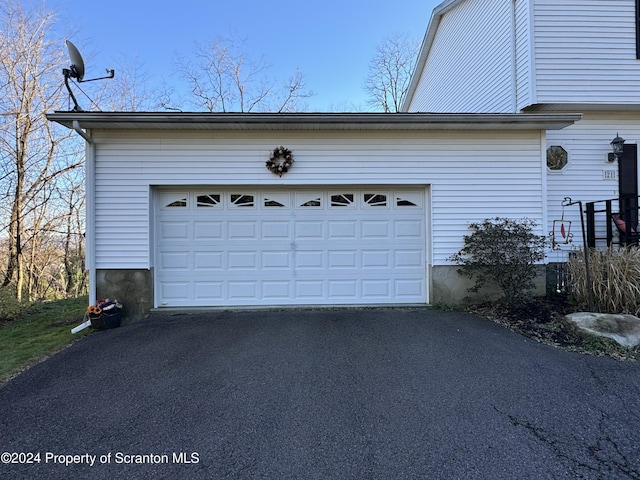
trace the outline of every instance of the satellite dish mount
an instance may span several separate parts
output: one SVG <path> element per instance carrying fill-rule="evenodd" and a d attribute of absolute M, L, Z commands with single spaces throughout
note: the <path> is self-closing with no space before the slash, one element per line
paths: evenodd
<path fill-rule="evenodd" d="M 80 53 L 73 43 L 67 40 L 66 43 L 71 63 L 70 67 L 67 69 L 63 69 L 63 72 L 65 85 L 74 104 L 74 107 L 72 111 L 83 111 L 79 105 L 75 96 L 69 84 L 69 78 L 75 78 L 78 83 L 114 78 L 115 73 L 113 69 L 107 69 L 107 76 L 90 79 L 84 79 L 85 68 L 83 59 Z"/>

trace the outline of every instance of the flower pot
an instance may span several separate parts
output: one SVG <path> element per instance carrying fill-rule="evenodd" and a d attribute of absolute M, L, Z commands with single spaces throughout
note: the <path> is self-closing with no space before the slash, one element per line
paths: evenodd
<path fill-rule="evenodd" d="M 119 327 L 121 325 L 122 315 L 122 308 L 114 308 L 111 310 L 107 310 L 98 315 L 90 314 L 91 328 L 98 330 L 103 330 L 115 328 Z"/>

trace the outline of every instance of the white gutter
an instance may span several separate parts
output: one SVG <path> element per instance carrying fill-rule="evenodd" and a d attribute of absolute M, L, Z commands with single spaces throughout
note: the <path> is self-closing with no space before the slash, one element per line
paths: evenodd
<path fill-rule="evenodd" d="M 72 128 L 85 140 L 88 144 L 93 145 L 94 143 L 93 139 L 84 131 L 82 130 L 78 121 L 77 120 L 73 120 Z"/>

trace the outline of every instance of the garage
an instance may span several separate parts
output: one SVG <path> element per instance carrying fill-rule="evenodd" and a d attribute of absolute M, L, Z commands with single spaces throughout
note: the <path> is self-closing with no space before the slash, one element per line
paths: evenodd
<path fill-rule="evenodd" d="M 426 188 L 367 187 L 259 188 L 208 188 L 165 188 L 154 191 L 155 213 L 155 307 L 264 306 L 292 305 L 423 304 L 427 302 L 426 237 Z"/>

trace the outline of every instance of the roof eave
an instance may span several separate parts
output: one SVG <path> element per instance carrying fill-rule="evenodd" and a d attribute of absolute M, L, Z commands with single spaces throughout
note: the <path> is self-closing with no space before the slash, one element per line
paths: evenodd
<path fill-rule="evenodd" d="M 302 113 L 280 114 L 242 114 L 134 112 L 57 112 L 47 114 L 47 118 L 68 128 L 98 130 L 409 130 L 413 131 L 428 130 L 528 130 L 536 129 L 547 130 L 562 129 L 580 120 L 581 115 L 569 113 L 500 114 L 402 113 L 393 114 L 373 113 Z"/>

